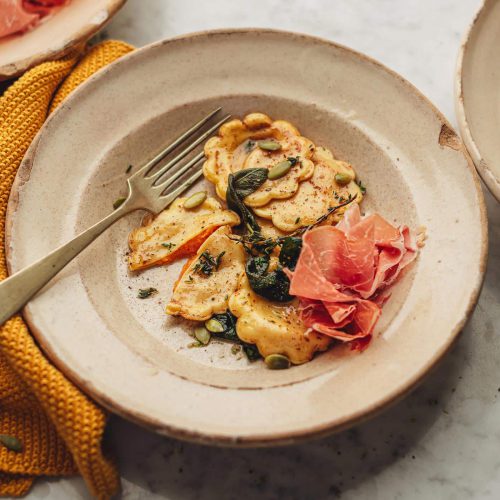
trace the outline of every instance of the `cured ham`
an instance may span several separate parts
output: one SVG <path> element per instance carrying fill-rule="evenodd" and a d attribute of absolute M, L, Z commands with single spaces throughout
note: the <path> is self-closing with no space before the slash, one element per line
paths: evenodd
<path fill-rule="evenodd" d="M 0 0 L 0 37 L 2 37 L 25 30 L 33 26 L 38 21 L 39 17 L 38 15 L 30 13 L 24 10 L 22 0 Z"/>
<path fill-rule="evenodd" d="M 17 33 L 20 33 L 32 28 L 39 22 L 41 18 L 51 14 L 57 8 L 65 4 L 67 0 L 0 0 L 0 38 Z"/>
<path fill-rule="evenodd" d="M 67 0 L 23 0 L 23 6 L 26 11 L 36 13 L 42 16 L 48 15 L 54 8 L 59 7 L 65 4 Z"/>
<path fill-rule="evenodd" d="M 417 246 L 415 238 L 407 226 L 395 227 L 378 214 L 362 217 L 357 204 L 352 204 L 346 212 L 343 220 L 336 226 L 321 226 L 307 232 L 303 238 L 303 247 L 295 271 L 288 273 L 291 279 L 290 293 L 300 298 L 301 319 L 308 328 L 343 342 L 351 342 L 353 348 L 361 350 L 367 347 L 374 328 L 381 314 L 381 307 L 388 298 L 387 287 L 393 283 L 402 271 L 417 255 Z"/>

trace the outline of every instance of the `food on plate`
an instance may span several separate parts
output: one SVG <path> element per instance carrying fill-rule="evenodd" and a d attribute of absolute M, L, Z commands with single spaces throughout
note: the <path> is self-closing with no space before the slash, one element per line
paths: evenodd
<path fill-rule="evenodd" d="M 230 296 L 229 309 L 237 318 L 236 329 L 238 337 L 248 343 L 256 345 L 260 353 L 264 357 L 277 353 L 285 356 L 294 364 L 302 364 L 311 360 L 315 352 L 326 350 L 331 342 L 331 338 L 313 331 L 306 335 L 308 328 L 300 319 L 297 299 L 283 303 L 269 301 L 255 293 L 250 286 L 247 276 L 243 275 L 235 293 Z"/>
<path fill-rule="evenodd" d="M 239 217 L 232 211 L 223 209 L 220 203 L 213 198 L 207 197 L 201 204 L 191 208 L 186 208 L 185 203 L 188 198 L 178 198 L 165 210 L 147 224 L 132 231 L 129 237 L 129 266 L 131 270 L 139 270 L 155 265 L 163 265 L 180 258 L 193 255 L 207 238 L 218 228 L 225 225 L 233 226 L 240 223 Z"/>
<path fill-rule="evenodd" d="M 166 309 L 167 313 L 180 316 L 195 321 L 204 321 L 210 319 L 213 314 L 224 313 L 228 308 L 228 300 L 237 288 L 239 280 L 245 269 L 245 254 L 242 246 L 228 237 L 232 232 L 227 225 L 218 229 L 208 237 L 198 250 L 195 256 L 189 260 L 174 287 L 173 295 Z"/>
<path fill-rule="evenodd" d="M 205 146 L 206 161 L 203 167 L 205 178 L 215 184 L 217 195 L 222 199 L 226 198 L 229 175 L 245 169 L 254 168 L 267 168 L 269 178 L 257 189 L 245 197 L 245 205 L 259 208 L 274 199 L 285 199 L 291 197 L 298 189 L 300 183 L 312 176 L 314 169 L 312 158 L 315 146 L 309 139 L 302 137 L 297 129 L 290 123 L 282 120 L 273 121 L 267 115 L 260 113 L 251 113 L 242 120 L 233 120 L 221 126 L 219 135 L 208 140 Z"/>
<path fill-rule="evenodd" d="M 305 225 L 311 224 L 331 207 L 350 196 L 354 197 L 357 203 L 361 203 L 363 195 L 360 188 L 355 181 L 355 174 L 353 168 L 347 163 L 335 160 L 332 154 L 327 148 L 317 147 L 312 158 L 314 165 L 314 172 L 311 178 L 301 183 L 297 192 L 290 198 L 282 200 L 274 200 L 262 207 L 254 207 L 255 214 L 266 219 L 271 219 L 274 226 L 283 231 L 291 232 Z M 335 221 L 340 220 L 344 208 L 333 215 Z"/>
<path fill-rule="evenodd" d="M 66 0 L 0 0 L 0 38 L 10 35 L 23 32 L 33 28 L 39 23 L 41 19 L 53 13 L 55 9 L 60 7 L 67 3 Z"/>
<path fill-rule="evenodd" d="M 234 120 L 222 126 L 217 137 L 210 139 L 205 146 L 206 161 L 203 168 L 206 179 L 215 185 L 215 191 L 227 208 L 203 192 L 179 199 L 150 222 L 130 234 L 130 269 L 141 269 L 154 265 L 163 265 L 183 256 L 188 258 L 174 287 L 166 313 L 193 321 L 193 347 L 205 347 L 214 339 L 229 341 L 246 354 L 249 360 L 261 358 L 269 369 L 282 369 L 308 362 L 318 353 L 338 343 L 350 344 L 352 350 L 362 351 L 368 347 L 385 302 L 390 299 L 390 287 L 416 257 L 420 244 L 406 225 L 396 227 L 378 214 L 361 215 L 360 206 L 366 190 L 350 164 L 335 158 L 329 149 L 315 145 L 288 122 L 271 118 L 261 113 L 250 113 L 242 121 Z"/>

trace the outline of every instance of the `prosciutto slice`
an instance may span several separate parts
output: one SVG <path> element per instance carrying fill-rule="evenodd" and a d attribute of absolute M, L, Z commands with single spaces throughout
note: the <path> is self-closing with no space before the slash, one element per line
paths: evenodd
<path fill-rule="evenodd" d="M 23 0 L 23 6 L 26 11 L 30 12 L 34 12 L 39 14 L 43 16 L 50 14 L 52 10 L 65 4 L 67 0 Z"/>
<path fill-rule="evenodd" d="M 52 11 L 66 3 L 66 0 L 0 0 L 0 38 L 17 33 L 20 33 L 32 28 L 39 22 L 41 18 L 52 13 Z"/>
<path fill-rule="evenodd" d="M 39 19 L 39 15 L 27 12 L 23 7 L 23 0 L 0 0 L 0 37 L 2 37 L 25 30 L 35 25 Z"/>
<path fill-rule="evenodd" d="M 343 220 L 336 226 L 321 226 L 307 232 L 303 238 L 303 247 L 295 271 L 288 272 L 290 279 L 290 293 L 300 298 L 301 319 L 308 328 L 343 342 L 351 342 L 353 348 L 361 350 L 367 347 L 374 328 L 381 314 L 381 307 L 389 296 L 386 288 L 394 282 L 401 272 L 417 255 L 416 240 L 406 225 L 396 228 L 378 214 L 362 217 L 357 204 L 353 204 L 346 212 Z"/>

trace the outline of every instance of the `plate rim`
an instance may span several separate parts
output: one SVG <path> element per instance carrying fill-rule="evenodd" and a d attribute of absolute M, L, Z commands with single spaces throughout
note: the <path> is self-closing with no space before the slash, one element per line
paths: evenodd
<path fill-rule="evenodd" d="M 484 159 L 475 140 L 468 122 L 463 89 L 464 71 L 463 64 L 471 43 L 471 39 L 478 25 L 478 21 L 486 14 L 488 8 L 493 4 L 495 0 L 483 0 L 482 4 L 479 8 L 464 34 L 462 40 L 457 58 L 455 73 L 455 83 L 454 87 L 455 101 L 455 112 L 461 136 L 466 148 L 472 159 L 476 169 L 481 178 L 497 201 L 500 201 L 500 175 L 496 175 L 490 168 Z"/>
<path fill-rule="evenodd" d="M 107 0 L 106 8 L 108 15 L 103 22 L 96 24 L 88 23 L 83 26 L 77 31 L 71 35 L 70 40 L 66 42 L 61 49 L 54 49 L 53 44 L 23 59 L 0 65 L 0 81 L 8 80 L 16 77 L 27 71 L 37 65 L 44 62 L 56 60 L 67 55 L 74 50 L 78 50 L 82 46 L 93 36 L 111 21 L 114 16 L 123 6 L 127 0 Z"/>
<path fill-rule="evenodd" d="M 58 358 L 44 340 L 43 335 L 31 313 L 25 308 L 22 314 L 35 338 L 52 363 L 81 390 L 110 411 L 161 434 L 196 443 L 224 446 L 255 447 L 292 444 L 342 431 L 373 417 L 402 399 L 419 385 L 424 379 L 439 363 L 452 347 L 475 309 L 484 281 L 488 251 L 488 236 L 487 213 L 483 194 L 478 176 L 470 155 L 447 119 L 428 98 L 421 93 L 414 85 L 393 70 L 369 56 L 343 45 L 324 38 L 292 31 L 264 28 L 225 28 L 219 29 L 198 31 L 157 41 L 135 50 L 97 72 L 82 84 L 64 100 L 56 111 L 47 119 L 30 146 L 17 172 L 11 191 L 7 208 L 5 245 L 8 270 L 11 274 L 11 245 L 12 229 L 15 219 L 19 189 L 29 178 L 38 143 L 42 133 L 59 111 L 71 106 L 74 99 L 96 80 L 108 72 L 149 50 L 177 41 L 222 35 L 266 33 L 313 41 L 342 51 L 350 56 L 373 65 L 399 80 L 411 93 L 429 108 L 440 122 L 447 135 L 451 147 L 460 151 L 466 159 L 467 167 L 472 175 L 474 186 L 479 203 L 480 220 L 482 240 L 477 281 L 471 289 L 470 296 L 463 314 L 450 331 L 449 341 L 427 361 L 426 365 L 404 385 L 387 394 L 374 404 L 364 408 L 342 419 L 303 429 L 270 435 L 256 433 L 249 436 L 229 436 L 212 432 L 192 431 L 148 417 L 122 405 L 94 387 L 91 381 L 84 380 L 62 360 Z"/>

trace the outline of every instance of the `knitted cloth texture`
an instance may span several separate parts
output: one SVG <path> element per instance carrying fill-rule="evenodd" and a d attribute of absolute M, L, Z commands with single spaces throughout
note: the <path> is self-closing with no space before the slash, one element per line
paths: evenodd
<path fill-rule="evenodd" d="M 114 462 L 102 451 L 102 440 L 107 418 L 107 413 L 86 396 L 49 362 L 32 337 L 22 318 L 18 314 L 0 327 L 0 433 L 16 437 L 22 442 L 22 450 L 17 452 L 0 445 L 0 496 L 19 496 L 26 493 L 37 476 L 65 476 L 81 473 L 93 497 L 107 499 L 119 491 L 119 476 Z M 61 103 L 64 98 L 96 71 L 132 50 L 131 46 L 119 41 L 106 41 L 92 48 L 84 55 L 71 55 L 61 60 L 43 63 L 27 72 L 8 88 L 0 98 L 0 281 L 7 277 L 5 254 L 5 218 L 9 194 L 18 168 L 27 149 L 48 115 Z M 71 324 L 67 333 L 71 336 Z"/>

